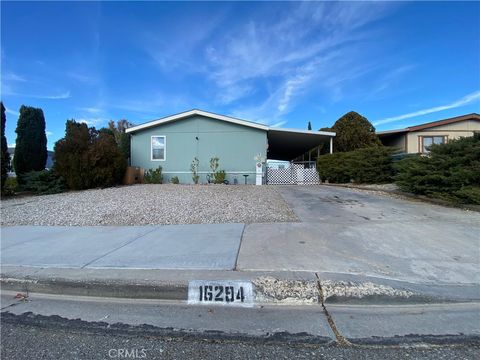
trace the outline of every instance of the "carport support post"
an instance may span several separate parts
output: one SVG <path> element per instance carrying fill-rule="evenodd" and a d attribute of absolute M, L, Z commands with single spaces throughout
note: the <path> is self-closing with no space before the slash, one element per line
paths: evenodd
<path fill-rule="evenodd" d="M 330 137 L 330 154 L 334 153 L 333 152 L 333 139 L 334 138 Z"/>

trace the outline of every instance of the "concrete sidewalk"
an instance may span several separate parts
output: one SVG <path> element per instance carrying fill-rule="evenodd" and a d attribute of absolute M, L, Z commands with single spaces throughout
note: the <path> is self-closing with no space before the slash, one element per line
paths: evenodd
<path fill-rule="evenodd" d="M 2 266 L 27 266 L 61 268 L 94 268 L 189 269 L 233 270 L 235 266 L 244 224 L 202 224 L 196 225 L 147 226 L 94 226 L 78 227 L 56 226 L 17 226 L 1 228 L 1 253 Z"/>

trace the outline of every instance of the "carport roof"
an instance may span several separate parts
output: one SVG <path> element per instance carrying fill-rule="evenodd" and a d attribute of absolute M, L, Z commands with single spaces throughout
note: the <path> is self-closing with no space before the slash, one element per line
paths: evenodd
<path fill-rule="evenodd" d="M 196 109 L 187 111 L 158 119 L 136 126 L 126 129 L 126 133 L 133 133 L 148 128 L 183 119 L 189 117 L 197 115 L 258 129 L 266 131 L 268 140 L 268 150 L 267 157 L 270 159 L 283 160 L 291 160 L 305 153 L 311 149 L 327 141 L 336 135 L 334 132 L 317 131 L 308 130 L 290 129 L 271 127 L 261 124 L 232 117 L 213 113 Z"/>
<path fill-rule="evenodd" d="M 268 158 L 278 160 L 292 160 L 299 156 L 320 145 L 327 142 L 335 136 L 335 132 L 314 131 L 291 129 L 269 128 L 267 135 L 268 139 Z"/>

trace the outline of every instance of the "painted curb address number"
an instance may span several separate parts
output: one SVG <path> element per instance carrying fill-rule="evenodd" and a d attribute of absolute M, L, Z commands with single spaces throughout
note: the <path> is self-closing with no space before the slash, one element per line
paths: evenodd
<path fill-rule="evenodd" d="M 253 288 L 251 282 L 243 281 L 219 281 L 197 280 L 189 281 L 188 298 L 188 304 L 213 304 L 235 306 L 253 306 Z"/>

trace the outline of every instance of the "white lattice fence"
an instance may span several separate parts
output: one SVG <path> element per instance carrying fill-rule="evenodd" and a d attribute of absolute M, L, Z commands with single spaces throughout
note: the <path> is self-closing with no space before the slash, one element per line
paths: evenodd
<path fill-rule="evenodd" d="M 270 168 L 267 167 L 267 184 L 276 185 L 283 185 L 294 184 L 292 174 L 292 170 L 289 166 L 289 168 L 282 169 Z"/>
<path fill-rule="evenodd" d="M 320 184 L 318 173 L 315 167 L 304 163 L 291 163 L 289 167 L 284 169 L 271 168 L 267 167 L 267 184 L 274 185 L 283 185 L 296 184 L 301 185 L 316 184 Z"/>

